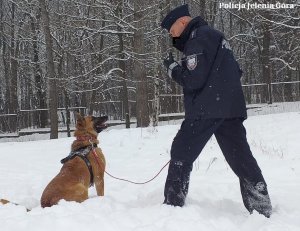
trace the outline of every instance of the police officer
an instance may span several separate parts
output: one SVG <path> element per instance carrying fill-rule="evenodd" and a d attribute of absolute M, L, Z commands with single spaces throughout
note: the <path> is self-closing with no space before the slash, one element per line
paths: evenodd
<path fill-rule="evenodd" d="M 184 95 L 185 119 L 173 141 L 171 149 L 171 158 L 164 190 L 165 204 L 183 207 L 188 190 L 193 163 L 199 155 L 210 137 L 214 134 L 226 160 L 235 174 L 239 177 L 240 187 L 244 205 L 251 214 L 255 210 L 269 218 L 272 211 L 271 201 L 268 194 L 266 182 L 256 161 L 252 154 L 246 138 L 246 131 L 242 123 L 247 117 L 246 108 L 240 80 L 242 72 L 223 34 L 209 26 L 201 17 L 191 18 L 187 4 L 178 7 L 168 13 L 160 25 L 169 32 L 173 39 L 173 46 L 184 54 L 180 62 L 176 62 L 171 52 L 164 61 L 169 77 L 182 86 Z"/>

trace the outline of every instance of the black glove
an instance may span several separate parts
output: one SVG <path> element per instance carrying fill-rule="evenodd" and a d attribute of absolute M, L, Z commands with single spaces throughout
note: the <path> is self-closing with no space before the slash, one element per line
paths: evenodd
<path fill-rule="evenodd" d="M 163 63 L 164 65 L 167 69 L 168 70 L 171 64 L 174 63 L 175 63 L 175 62 L 172 52 L 169 52 L 169 53 L 168 57 L 163 60 Z"/>

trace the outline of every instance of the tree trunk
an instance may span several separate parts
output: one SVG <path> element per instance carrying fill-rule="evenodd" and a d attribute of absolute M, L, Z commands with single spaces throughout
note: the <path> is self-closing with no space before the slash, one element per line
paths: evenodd
<path fill-rule="evenodd" d="M 40 62 L 39 55 L 38 40 L 37 42 L 38 36 L 39 30 L 38 30 L 40 18 L 40 11 L 39 9 L 36 15 L 36 22 L 34 18 L 35 17 L 31 17 L 31 28 L 33 35 L 33 51 L 34 73 L 34 77 L 36 89 L 36 97 L 37 105 L 38 109 L 46 109 L 47 105 L 46 92 L 44 88 L 44 81 L 42 75 L 42 71 L 39 62 Z M 37 111 L 37 118 L 39 125 L 41 128 L 45 128 L 47 126 L 48 114 L 47 110 L 39 110 L 41 111 Z"/>
<path fill-rule="evenodd" d="M 10 109 L 10 113 L 15 114 L 17 114 L 18 108 L 18 63 L 17 59 L 19 55 L 19 48 L 18 33 L 15 33 L 15 7 L 16 7 L 15 3 L 12 3 L 12 7 L 11 12 L 12 16 L 11 37 L 11 44 L 10 51 L 11 49 L 10 55 L 11 53 L 10 60 L 10 64 L 11 70 L 10 68 L 11 73 L 10 90 L 10 103 L 9 107 Z M 15 121 L 11 121 L 10 128 L 11 126 L 12 131 L 16 131 L 17 127 L 17 125 Z"/>
<path fill-rule="evenodd" d="M 67 135 L 69 137 L 71 137 L 70 122 L 71 122 L 70 117 L 70 109 L 69 111 L 70 100 L 69 95 L 66 89 L 64 89 L 64 95 L 66 112 L 66 119 Z"/>
<path fill-rule="evenodd" d="M 133 73 L 137 81 L 136 98 L 137 106 L 136 104 L 137 112 L 136 110 L 137 116 L 137 127 L 145 127 L 149 126 L 150 120 L 149 116 L 148 101 L 148 95 L 147 82 L 145 62 L 144 48 L 144 44 L 143 17 L 144 16 L 141 10 L 144 9 L 144 5 L 142 1 L 136 0 L 134 6 L 134 21 L 138 23 L 136 23 L 136 28 L 134 35 L 133 50 L 137 57 L 134 62 Z"/>
<path fill-rule="evenodd" d="M 271 77 L 271 72 L 270 67 L 271 69 L 270 58 L 270 47 L 271 37 L 270 26 L 271 26 L 269 21 L 265 21 L 267 22 L 262 22 L 263 24 L 263 32 L 262 53 L 261 51 L 262 59 L 262 68 L 263 82 L 267 84 L 267 89 L 264 89 L 262 94 L 264 99 L 270 104 L 272 103 L 272 96 Z M 267 11 L 266 11 L 264 17 L 270 20 L 271 16 L 269 12 Z"/>
<path fill-rule="evenodd" d="M 9 56 L 7 46 L 7 40 L 4 34 L 3 22 L 2 24 L 1 22 L 1 26 L 2 44 L 2 58 L 4 69 L 5 87 L 4 107 L 4 113 L 9 113 L 10 94 L 10 80 L 9 61 Z M 1 16 L 2 18 L 2 13 Z"/>
<path fill-rule="evenodd" d="M 155 76 L 154 85 L 154 94 L 153 111 L 153 115 L 152 117 L 153 121 L 153 126 L 157 126 L 159 121 L 160 98 L 159 95 L 159 81 L 162 74 L 161 66 L 159 62 L 156 62 L 154 70 L 154 78 Z M 155 48 L 154 48 L 157 52 L 155 57 L 157 61 L 161 61 L 162 59 L 162 55 L 160 51 L 162 46 L 162 37 L 160 36 L 156 36 L 155 41 Z M 164 16 L 162 14 L 162 10 L 165 6 L 164 7 L 164 2 L 160 2 L 159 8 L 160 12 L 160 14 L 157 14 L 156 19 L 156 25 L 159 26 L 161 21 Z"/>
<path fill-rule="evenodd" d="M 290 83 L 289 84 L 285 84 L 283 85 L 284 87 L 284 91 L 285 99 L 282 101 L 286 102 L 290 102 L 294 101 L 293 99 L 293 95 L 292 84 Z M 285 77 L 284 80 L 285 82 L 291 82 L 292 80 L 292 70 L 289 68 L 287 68 L 286 72 L 287 72 Z"/>
<path fill-rule="evenodd" d="M 127 84 L 126 73 L 125 57 L 124 52 L 124 46 L 123 35 L 120 33 L 118 37 L 119 37 L 119 50 L 120 54 L 119 61 L 119 67 L 122 71 L 121 78 L 122 76 L 122 103 L 124 115 L 125 116 L 126 128 L 130 128 L 130 124 L 129 105 L 129 101 Z"/>
<path fill-rule="evenodd" d="M 91 94 L 89 106 L 89 114 L 92 115 L 95 109 L 95 103 L 97 94 L 97 90 L 93 90 Z M 102 61 L 103 59 L 102 54 L 94 54 L 96 55 L 92 55 L 92 60 L 93 66 L 95 66 L 99 65 Z M 105 36 L 101 35 L 100 40 L 99 50 L 102 51 L 104 47 L 104 37 Z M 96 82 L 92 83 L 92 88 L 95 89 L 99 86 L 99 82 L 95 81 Z M 103 68 L 98 68 L 96 72 L 98 74 L 96 75 L 101 75 L 102 69 Z M 105 26 L 105 16 L 103 16 L 102 28 L 103 27 Z M 90 44 L 91 50 L 93 49 L 92 46 L 92 44 Z"/>
<path fill-rule="evenodd" d="M 120 33 L 118 34 L 119 42 L 119 56 L 118 65 L 119 67 L 122 71 L 121 77 L 122 79 L 122 95 L 121 93 L 122 99 L 122 105 L 123 115 L 125 118 L 126 128 L 130 128 L 130 124 L 129 105 L 129 101 L 126 74 L 126 68 L 124 50 L 124 43 L 122 31 L 122 27 L 118 26 L 118 30 Z M 117 14 L 121 19 L 123 16 L 123 7 L 122 9 L 123 3 L 122 5 L 123 0 L 122 0 L 120 1 L 119 1 L 117 9 Z"/>
<path fill-rule="evenodd" d="M 57 139 L 58 137 L 58 128 L 57 101 L 57 92 L 56 83 L 55 68 L 54 63 L 53 52 L 52 47 L 53 49 L 52 39 L 50 31 L 50 24 L 49 13 L 47 12 L 45 0 L 39 0 L 41 11 L 45 36 L 46 44 L 47 62 L 49 81 L 49 97 L 48 101 L 49 103 L 51 131 L 50 135 L 50 139 Z"/>

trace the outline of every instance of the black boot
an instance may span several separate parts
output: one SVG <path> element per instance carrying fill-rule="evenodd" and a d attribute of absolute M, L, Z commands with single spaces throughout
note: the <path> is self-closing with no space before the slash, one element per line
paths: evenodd
<path fill-rule="evenodd" d="M 245 179 L 240 179 L 240 182 L 241 192 L 244 204 L 248 211 L 252 214 L 253 210 L 255 210 L 259 213 L 262 214 L 268 218 L 271 216 L 272 212 L 272 207 L 270 199 L 268 194 L 267 187 L 266 183 L 263 181 L 255 183 L 249 181 Z"/>
<path fill-rule="evenodd" d="M 187 163 L 183 161 L 179 161 L 171 160 L 170 163 L 169 167 L 168 174 L 165 185 L 164 194 L 165 198 L 164 203 L 165 204 L 182 207 L 184 205 L 186 196 L 188 192 L 190 173 L 192 170 L 192 164 Z"/>

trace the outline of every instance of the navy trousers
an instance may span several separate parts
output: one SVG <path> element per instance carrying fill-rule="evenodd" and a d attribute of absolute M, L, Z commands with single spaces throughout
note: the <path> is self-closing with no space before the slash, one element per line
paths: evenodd
<path fill-rule="evenodd" d="M 240 187 L 244 205 L 251 214 L 255 210 L 269 218 L 272 212 L 272 205 L 268 193 L 267 186 L 260 169 L 255 159 L 252 154 L 246 138 L 246 131 L 243 125 L 243 120 L 239 118 L 231 119 L 216 119 L 194 120 L 186 120 L 182 123 L 181 128 L 175 137 L 171 149 L 171 159 L 164 191 L 165 199 L 164 203 L 176 206 L 183 206 L 188 190 L 190 172 L 192 169 L 192 165 L 203 149 L 210 137 L 214 134 L 226 160 L 235 174 L 239 177 Z"/>
<path fill-rule="evenodd" d="M 226 160 L 233 171 L 240 179 L 247 180 L 254 183 L 259 182 L 265 182 L 260 169 L 255 159 L 252 154 L 246 138 L 246 131 L 243 125 L 243 120 L 239 118 L 235 118 L 231 119 L 226 119 L 184 120 L 180 129 L 174 139 L 171 149 L 171 160 L 177 160 L 184 161 L 191 164 L 195 161 L 210 138 L 214 134 Z"/>

